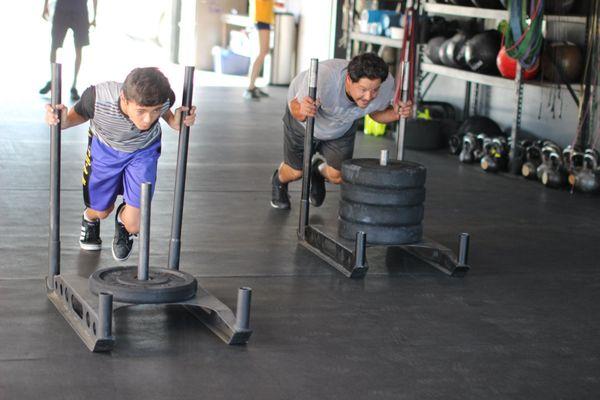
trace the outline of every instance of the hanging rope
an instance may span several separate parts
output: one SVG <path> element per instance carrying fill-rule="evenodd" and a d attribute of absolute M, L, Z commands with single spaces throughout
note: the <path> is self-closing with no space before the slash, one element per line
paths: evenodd
<path fill-rule="evenodd" d="M 509 14 L 509 21 L 502 21 L 499 26 L 499 30 L 503 33 L 503 39 L 507 54 L 512 58 L 518 61 L 524 69 L 531 68 L 538 60 L 543 42 L 542 28 L 543 16 L 543 6 L 544 0 L 530 0 L 530 6 L 528 11 L 528 0 L 509 0 L 508 4 Z"/>

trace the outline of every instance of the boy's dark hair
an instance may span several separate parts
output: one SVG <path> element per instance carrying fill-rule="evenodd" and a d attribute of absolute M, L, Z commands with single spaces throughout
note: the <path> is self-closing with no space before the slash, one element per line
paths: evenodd
<path fill-rule="evenodd" d="M 148 67 L 146 68 L 136 68 L 129 73 L 124 82 L 122 88 L 125 98 L 129 101 L 133 101 L 142 106 L 154 106 L 162 104 L 168 100 L 170 101 L 170 105 L 174 105 L 175 97 L 168 80 L 158 68 L 154 67 Z"/>
<path fill-rule="evenodd" d="M 373 53 L 365 53 L 353 57 L 347 68 L 349 77 L 353 82 L 357 82 L 362 78 L 367 78 L 371 80 L 380 79 L 382 83 L 386 80 L 389 70 L 388 66 L 383 59 Z"/>

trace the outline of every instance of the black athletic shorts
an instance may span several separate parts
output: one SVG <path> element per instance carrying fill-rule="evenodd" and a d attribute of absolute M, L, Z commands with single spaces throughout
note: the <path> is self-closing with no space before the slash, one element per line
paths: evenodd
<path fill-rule="evenodd" d="M 358 124 L 358 120 L 353 123 L 350 129 L 339 138 L 330 140 L 323 140 L 313 139 L 313 147 L 314 151 L 318 151 L 326 160 L 328 165 L 337 170 L 341 170 L 341 165 L 343 161 L 352 158 L 353 154 L 355 136 Z M 303 165 L 305 127 L 292 116 L 286 104 L 286 111 L 283 118 L 284 132 L 284 162 L 295 170 L 303 170 Z"/>
<path fill-rule="evenodd" d="M 268 23 L 261 22 L 257 22 L 255 25 L 256 29 L 259 30 L 269 30 L 271 29 L 271 25 Z"/>
<path fill-rule="evenodd" d="M 59 13 L 54 14 L 52 26 L 52 48 L 62 48 L 66 34 L 69 28 L 72 29 L 74 38 L 75 47 L 81 47 L 89 45 L 89 21 L 87 12 L 80 14 L 75 14 L 71 13 L 67 14 Z"/>

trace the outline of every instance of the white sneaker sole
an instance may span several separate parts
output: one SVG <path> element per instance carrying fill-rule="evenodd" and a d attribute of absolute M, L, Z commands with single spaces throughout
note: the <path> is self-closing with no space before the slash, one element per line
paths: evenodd
<path fill-rule="evenodd" d="M 127 260 L 131 255 L 133 251 L 133 247 L 132 249 L 126 257 L 121 259 L 117 257 L 114 251 L 114 247 L 112 246 L 111 245 L 111 250 L 113 257 L 116 261 L 118 261 L 122 262 Z"/>
<path fill-rule="evenodd" d="M 292 207 L 281 207 L 277 205 L 271 201 L 270 204 L 273 208 L 283 210 L 288 210 Z"/>
<path fill-rule="evenodd" d="M 84 250 L 91 251 L 97 251 L 102 249 L 102 245 L 92 244 L 87 244 L 80 242 L 80 248 Z"/>

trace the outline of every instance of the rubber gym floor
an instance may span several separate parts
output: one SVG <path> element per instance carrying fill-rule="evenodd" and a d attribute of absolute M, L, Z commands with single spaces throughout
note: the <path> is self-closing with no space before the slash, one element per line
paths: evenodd
<path fill-rule="evenodd" d="M 136 306 L 115 314 L 116 348 L 109 354 L 91 354 L 47 298 L 43 279 L 47 273 L 49 131 L 42 121 L 42 103 L 29 105 L 27 122 L 4 117 L 0 122 L 0 399 L 477 399 L 594 399 L 600 392 L 600 295 L 599 198 L 543 188 L 540 184 L 503 174 L 491 177 L 475 166 L 463 165 L 445 152 L 407 152 L 406 158 L 428 167 L 425 235 L 454 249 L 460 232 L 471 233 L 470 272 L 464 279 L 450 278 L 435 270 L 396 262 L 393 250 L 369 248 L 367 256 L 371 268 L 364 280 L 349 280 L 296 243 L 300 184 L 291 185 L 292 212 L 282 212 L 269 207 L 271 173 L 282 157 L 282 125 L 285 89 L 270 88 L 271 97 L 258 103 L 243 102 L 240 88 L 196 88 L 195 101 L 201 113 L 191 132 L 183 230 L 181 268 L 197 277 L 201 285 L 234 309 L 238 286 L 253 287 L 251 327 L 255 330 L 247 346 L 227 346 L 182 308 L 161 306 Z M 103 251 L 94 254 L 79 250 L 77 242 L 82 209 L 81 170 L 87 138 L 85 126 L 63 132 L 62 227 L 63 270 L 74 266 L 85 277 L 98 268 L 115 265 L 109 249 L 114 227 L 112 216 L 102 223 Z M 166 266 L 177 143 L 177 136 L 166 127 L 152 212 L 150 265 Z M 324 206 L 312 210 L 312 222 L 335 231 L 339 191 L 330 185 Z M 393 148 L 390 139 L 357 135 L 356 157 L 377 157 L 381 148 Z M 128 264 L 137 264 L 137 247 Z"/>

